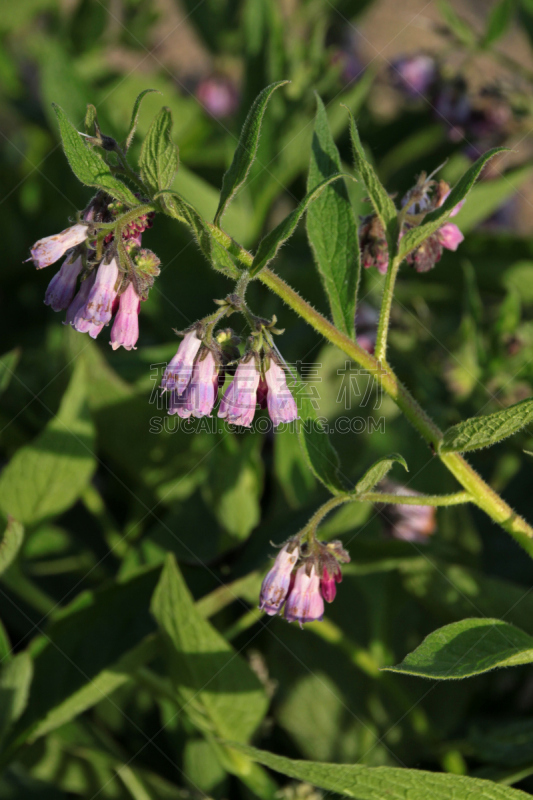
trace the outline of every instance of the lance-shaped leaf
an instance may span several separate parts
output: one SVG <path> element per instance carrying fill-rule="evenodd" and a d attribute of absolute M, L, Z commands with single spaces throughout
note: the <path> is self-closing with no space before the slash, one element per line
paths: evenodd
<path fill-rule="evenodd" d="M 153 597 L 151 609 L 166 640 L 171 674 L 183 708 L 194 723 L 207 733 L 244 742 L 249 740 L 266 713 L 268 701 L 260 682 L 245 662 L 207 620 L 199 613 L 173 556 L 168 555 L 161 577 Z"/>
<path fill-rule="evenodd" d="M 395 205 L 378 178 L 374 169 L 367 159 L 361 141 L 352 112 L 347 109 L 349 114 L 350 129 L 355 169 L 359 174 L 364 184 L 375 212 L 382 224 L 385 232 L 389 250 L 389 256 L 393 257 L 396 251 L 399 233 L 397 211 Z"/>
<path fill-rule="evenodd" d="M 274 259 L 281 246 L 290 238 L 302 216 L 313 201 L 317 199 L 328 185 L 344 177 L 351 177 L 341 174 L 335 174 L 323 181 L 305 196 L 296 209 L 263 238 L 260 242 L 250 270 L 252 276 L 256 275 Z"/>
<path fill-rule="evenodd" d="M 147 94 L 152 93 L 162 94 L 159 90 L 150 88 L 141 92 L 137 97 L 134 104 L 128 133 L 125 141 L 124 148 L 127 151 L 132 143 L 138 123 L 142 101 Z"/>
<path fill-rule="evenodd" d="M 178 154 L 177 147 L 172 140 L 171 134 L 172 126 L 172 116 L 169 108 L 163 107 L 152 122 L 142 146 L 139 161 L 142 181 L 155 192 L 169 188 L 173 181 L 178 168 Z"/>
<path fill-rule="evenodd" d="M 447 221 L 455 207 L 464 199 L 478 178 L 485 165 L 496 155 L 508 149 L 503 147 L 498 147 L 490 150 L 479 158 L 464 174 L 454 187 L 441 207 L 427 214 L 422 225 L 404 232 L 399 248 L 399 255 L 403 259 L 413 250 L 422 244 L 428 237 L 434 233 Z"/>
<path fill-rule="evenodd" d="M 506 33 L 513 19 L 514 13 L 514 4 L 513 0 L 500 0 L 493 5 L 490 11 L 485 33 L 481 41 L 481 47 L 489 47 L 492 45 Z"/>
<path fill-rule="evenodd" d="M 101 189 L 132 208 L 139 205 L 139 201 L 128 187 L 114 175 L 99 153 L 88 144 L 68 119 L 63 110 L 58 106 L 54 104 L 54 110 L 57 115 L 64 152 L 75 175 L 85 185 Z"/>
<path fill-rule="evenodd" d="M 395 767 L 370 767 L 358 764 L 341 764 L 294 760 L 244 745 L 236 745 L 232 743 L 232 747 L 257 762 L 293 779 L 306 782 L 330 792 L 347 796 L 356 800 L 418 800 L 467 800 L 526 800 L 530 795 L 518 790 L 486 780 L 458 775 Z"/>
<path fill-rule="evenodd" d="M 533 420 L 533 398 L 528 398 L 492 414 L 471 418 L 456 425 L 447 430 L 439 448 L 439 452 L 468 452 L 493 445 L 517 432 Z"/>
<path fill-rule="evenodd" d="M 514 666 L 533 662 L 533 637 L 513 625 L 497 619 L 471 618 L 449 624 L 429 634 L 420 645 L 397 666 L 386 668 L 386 671 L 396 672 L 442 680 L 459 679 L 481 674 L 496 668 Z"/>
<path fill-rule="evenodd" d="M 358 482 L 355 487 L 355 494 L 363 494 L 372 490 L 374 486 L 384 479 L 394 464 L 399 463 L 408 471 L 408 467 L 403 457 L 398 454 L 393 454 L 382 458 L 375 462 Z"/>
<path fill-rule="evenodd" d="M 23 651 L 17 655 L 9 662 L 3 665 L 0 675 L 0 741 L 2 741 L 10 727 L 22 714 L 27 704 L 33 673 L 33 667 L 31 658 L 27 651 Z"/>
<path fill-rule="evenodd" d="M 22 525 L 12 517 L 8 516 L 7 524 L 2 538 L 0 542 L 0 574 L 2 574 L 11 564 L 19 551 L 23 541 L 24 535 L 24 529 Z"/>
<path fill-rule="evenodd" d="M 348 484 L 342 477 L 340 473 L 340 461 L 327 430 L 327 421 L 319 417 L 313 403 L 313 399 L 309 395 L 307 385 L 302 381 L 297 381 L 296 386 L 292 387 L 297 404 L 299 416 L 297 423 L 298 436 L 307 465 L 315 476 L 319 480 L 334 494 L 345 493 L 348 489 Z"/>
<path fill-rule="evenodd" d="M 220 199 L 213 223 L 218 226 L 225 211 L 233 196 L 246 179 L 256 156 L 264 113 L 271 96 L 275 90 L 289 82 L 285 80 L 271 84 L 258 95 L 251 108 L 244 123 L 231 165 L 223 177 Z"/>
<path fill-rule="evenodd" d="M 185 224 L 190 228 L 203 254 L 211 266 L 231 278 L 238 278 L 240 273 L 228 251 L 213 237 L 210 226 L 206 223 L 196 209 L 176 192 L 169 190 L 161 192 L 158 196 L 161 200 L 165 213 Z"/>
<path fill-rule="evenodd" d="M 17 451 L 0 476 L 0 509 L 24 524 L 31 524 L 63 512 L 73 504 L 89 481 L 96 467 L 96 460 L 94 452 L 94 427 L 89 414 L 86 396 L 86 380 L 84 364 L 79 360 L 57 414 L 52 418 L 43 431 L 37 438 Z"/>
<path fill-rule="evenodd" d="M 309 209 L 306 220 L 308 237 L 328 298 L 334 323 L 342 331 L 353 339 L 357 289 L 360 271 L 360 264 L 357 227 L 345 183 L 337 182 L 325 188 Z M 317 110 L 313 136 L 312 153 L 307 186 L 309 192 L 323 180 L 341 171 L 340 157 L 331 133 L 325 108 L 321 99 L 317 94 Z"/>

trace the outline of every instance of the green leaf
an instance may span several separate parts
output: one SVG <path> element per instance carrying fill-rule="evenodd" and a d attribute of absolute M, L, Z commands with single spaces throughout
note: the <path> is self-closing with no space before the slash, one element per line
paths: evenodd
<path fill-rule="evenodd" d="M 342 182 L 328 187 L 309 209 L 306 222 L 308 236 L 318 269 L 326 291 L 335 325 L 350 337 L 354 338 L 356 297 L 360 274 L 359 248 L 356 223 L 346 187 Z M 307 185 L 308 192 L 323 180 L 341 171 L 340 157 L 330 130 L 326 110 L 321 99 L 317 94 L 317 110 L 314 128 L 311 160 Z"/>
<path fill-rule="evenodd" d="M 22 714 L 27 704 L 33 673 L 32 661 L 27 651 L 23 651 L 3 666 L 0 676 L 0 741 L 2 741 L 10 727 Z"/>
<path fill-rule="evenodd" d="M 441 14 L 446 24 L 459 41 L 468 46 L 472 46 L 476 44 L 476 35 L 472 29 L 463 18 L 458 15 L 448 0 L 440 0 L 438 7 Z"/>
<path fill-rule="evenodd" d="M 298 781 L 303 781 L 333 793 L 345 795 L 357 800 L 420 800 L 450 800 L 450 798 L 480 800 L 526 800 L 529 794 L 484 780 L 458 775 L 395 767 L 370 767 L 358 764 L 340 764 L 293 760 L 251 747 L 231 744 L 233 748 L 259 763 Z"/>
<path fill-rule="evenodd" d="M 533 419 L 533 398 L 528 398 L 520 402 L 489 415 L 474 417 L 460 423 L 448 429 L 445 433 L 438 452 L 467 452 L 491 446 L 516 433 Z"/>
<path fill-rule="evenodd" d="M 44 430 L 34 441 L 18 450 L 0 475 L 0 508 L 5 514 L 10 514 L 21 523 L 29 525 L 63 512 L 73 504 L 91 478 L 96 466 L 94 451 L 94 428 L 89 415 L 86 399 L 86 382 L 84 364 L 79 360 L 61 403 L 58 413 L 49 421 Z"/>
<path fill-rule="evenodd" d="M 0 543 L 0 576 L 10 566 L 17 554 L 22 544 L 24 536 L 24 529 L 22 525 L 12 517 L 8 516 L 7 525 Z"/>
<path fill-rule="evenodd" d="M 16 348 L 3 354 L 0 360 L 0 393 L 4 391 L 8 386 L 14 373 L 21 355 L 20 349 Z"/>
<path fill-rule="evenodd" d="M 500 177 L 493 178 L 475 185 L 470 192 L 468 201 L 453 220 L 463 233 L 467 233 L 481 222 L 487 219 L 503 205 L 508 199 L 516 194 L 522 185 L 532 175 L 533 167 L 530 163 L 512 170 L 508 170 Z"/>
<path fill-rule="evenodd" d="M 392 258 L 396 252 L 399 234 L 397 212 L 396 207 L 381 183 L 374 169 L 367 159 L 358 132 L 353 114 L 349 111 L 350 132 L 352 144 L 355 169 L 359 174 L 364 184 L 375 212 L 382 224 L 385 232 L 389 251 L 389 257 Z"/>
<path fill-rule="evenodd" d="M 268 103 L 274 91 L 290 81 L 284 80 L 272 84 L 267 87 L 258 95 L 251 108 L 244 123 L 231 165 L 223 177 L 219 204 L 214 219 L 214 224 L 218 226 L 227 207 L 236 192 L 246 179 L 256 156 L 263 118 Z"/>
<path fill-rule="evenodd" d="M 307 390 L 306 384 L 298 380 L 294 391 L 299 413 L 297 424 L 298 438 L 307 464 L 312 473 L 334 494 L 344 493 L 348 490 L 347 485 L 340 472 L 340 461 L 327 430 L 327 422 L 319 417 Z"/>
<path fill-rule="evenodd" d="M 447 221 L 457 204 L 466 197 L 478 178 L 485 165 L 496 155 L 508 149 L 503 147 L 497 147 L 490 150 L 479 158 L 464 174 L 451 191 L 448 197 L 441 207 L 427 214 L 420 226 L 404 232 L 399 248 L 399 255 L 403 259 L 443 225 Z"/>
<path fill-rule="evenodd" d="M 255 276 L 274 259 L 282 245 L 290 238 L 302 216 L 313 201 L 319 197 L 328 185 L 342 178 L 351 176 L 340 174 L 335 174 L 323 181 L 309 192 L 300 203 L 297 208 L 293 211 L 262 239 L 259 245 L 250 269 L 250 275 Z"/>
<path fill-rule="evenodd" d="M 171 138 L 172 122 L 172 116 L 169 108 L 163 107 L 152 123 L 142 146 L 139 161 L 142 181 L 155 192 L 170 188 L 178 168 L 178 155 L 177 148 Z"/>
<path fill-rule="evenodd" d="M 166 639 L 172 677 L 183 707 L 194 723 L 207 734 L 247 741 L 252 735 L 264 717 L 269 702 L 259 681 L 249 667 L 207 620 L 200 615 L 173 556 L 168 555 L 152 601 L 152 611 Z"/>
<path fill-rule="evenodd" d="M 357 483 L 354 490 L 356 494 L 363 494 L 372 490 L 388 473 L 395 463 L 399 463 L 409 472 L 407 464 L 402 456 L 398 454 L 391 454 L 393 455 L 383 457 L 374 463 Z"/>
<path fill-rule="evenodd" d="M 512 625 L 497 619 L 471 618 L 449 624 L 429 634 L 424 641 L 397 666 L 385 668 L 385 671 L 398 672 L 418 676 L 442 680 L 459 679 L 481 674 L 496 668 L 520 665 L 533 662 L 533 637 Z"/>
<path fill-rule="evenodd" d="M 514 12 L 514 0 L 499 0 L 499 2 L 495 2 L 490 12 L 485 33 L 480 43 L 482 47 L 490 47 L 507 32 L 512 21 Z"/>
<path fill-rule="evenodd" d="M 127 186 L 114 176 L 102 157 L 85 141 L 77 130 L 70 122 L 61 108 L 54 104 L 54 110 L 57 116 L 65 155 L 76 177 L 85 185 L 101 189 L 130 207 L 139 206 L 139 201 Z"/>
<path fill-rule="evenodd" d="M 204 256 L 212 267 L 231 278 L 239 278 L 240 271 L 227 251 L 212 235 L 210 226 L 206 223 L 194 207 L 186 201 L 175 191 L 165 190 L 158 195 L 162 200 L 165 212 L 170 216 L 186 224 L 191 230 Z"/>
<path fill-rule="evenodd" d="M 160 90 L 148 88 L 150 89 L 143 90 L 137 97 L 134 104 L 129 128 L 126 140 L 125 139 L 124 150 L 127 151 L 131 145 L 137 128 L 140 113 L 140 109 L 143 98 L 150 93 L 154 93 L 161 94 Z"/>

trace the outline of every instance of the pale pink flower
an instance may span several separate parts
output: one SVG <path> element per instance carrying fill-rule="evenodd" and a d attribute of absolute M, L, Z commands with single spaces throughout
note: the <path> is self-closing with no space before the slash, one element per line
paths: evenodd
<path fill-rule="evenodd" d="M 226 391 L 222 399 L 218 413 L 219 418 L 226 418 L 229 423 L 246 427 L 250 427 L 255 413 L 257 402 L 257 393 L 260 377 L 257 361 L 252 357 L 246 361 L 242 360 L 238 366 L 233 380 Z"/>
<path fill-rule="evenodd" d="M 63 263 L 59 271 L 54 275 L 47 288 L 45 295 L 44 303 L 50 306 L 56 312 L 67 309 L 73 299 L 75 292 L 78 277 L 83 268 L 83 264 L 80 256 L 71 263 L 68 256 Z"/>
<path fill-rule="evenodd" d="M 70 249 L 82 243 L 87 237 L 87 225 L 79 223 L 64 230 L 58 234 L 46 237 L 37 241 L 31 249 L 31 257 L 36 267 L 40 269 L 48 266 L 55 262 Z"/>
<path fill-rule="evenodd" d="M 135 345 L 138 339 L 139 333 L 139 325 L 138 318 L 140 307 L 140 301 L 131 282 L 120 296 L 118 312 L 117 311 L 111 331 L 110 343 L 114 351 L 121 346 L 127 350 L 136 349 Z"/>
<path fill-rule="evenodd" d="M 322 619 L 324 611 L 324 600 L 320 591 L 320 579 L 313 564 L 308 576 L 305 563 L 296 570 L 294 585 L 290 591 L 285 606 L 285 616 L 288 621 L 298 621 L 301 627 L 303 623 Z"/>
<path fill-rule="evenodd" d="M 285 545 L 280 551 L 276 558 L 273 566 L 269 571 L 263 581 L 261 588 L 259 608 L 264 611 L 269 615 L 275 615 L 279 612 L 285 600 L 289 590 L 291 579 L 291 575 L 298 558 L 298 547 L 293 546 L 293 550 L 288 550 L 289 545 Z"/>
<path fill-rule="evenodd" d="M 180 344 L 176 354 L 169 363 L 166 368 L 162 379 L 161 386 L 163 390 L 175 390 L 179 396 L 184 392 L 191 379 L 195 359 L 202 342 L 195 329 L 186 334 Z"/>

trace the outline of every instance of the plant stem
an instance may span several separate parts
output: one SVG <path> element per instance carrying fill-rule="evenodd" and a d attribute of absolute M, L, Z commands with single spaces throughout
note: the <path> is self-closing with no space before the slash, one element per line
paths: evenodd
<path fill-rule="evenodd" d="M 312 327 L 359 365 L 380 379 L 384 389 L 431 448 L 471 497 L 472 501 L 503 527 L 529 554 L 533 556 L 533 528 L 510 507 L 476 472 L 459 453 L 437 454 L 442 437 L 440 429 L 420 406 L 387 364 L 384 370 L 376 359 L 340 331 L 306 301 L 282 279 L 269 269 L 265 268 L 256 276 Z M 253 257 L 220 229 L 210 226 L 214 237 L 246 267 L 251 265 Z"/>
<path fill-rule="evenodd" d="M 400 495 L 392 493 L 370 492 L 364 493 L 358 499 L 361 501 L 399 505 L 428 506 L 443 507 L 472 502 L 473 499 L 468 492 L 463 491 L 451 494 L 443 495 L 422 495 L 418 496 Z"/>
<path fill-rule="evenodd" d="M 396 279 L 399 269 L 401 261 L 400 257 L 396 257 L 391 260 L 387 271 L 383 293 L 375 350 L 375 357 L 378 362 L 384 365 L 386 364 L 386 354 L 391 311 Z"/>

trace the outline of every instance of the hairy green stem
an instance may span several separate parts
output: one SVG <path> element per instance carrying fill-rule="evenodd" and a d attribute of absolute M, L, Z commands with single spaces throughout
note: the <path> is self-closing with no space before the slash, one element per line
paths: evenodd
<path fill-rule="evenodd" d="M 378 362 L 384 365 L 386 362 L 386 356 L 390 319 L 396 279 L 399 269 L 402 260 L 397 256 L 390 261 L 386 275 L 379 320 L 375 350 L 375 357 Z"/>
<path fill-rule="evenodd" d="M 415 496 L 405 495 L 399 495 L 392 493 L 368 492 L 361 495 L 358 499 L 367 502 L 399 505 L 430 506 L 441 507 L 467 503 L 473 501 L 472 496 L 467 492 L 463 491 L 445 495 L 419 495 Z"/>
<path fill-rule="evenodd" d="M 439 428 L 421 407 L 388 365 L 383 369 L 376 359 L 340 331 L 283 280 L 269 269 L 265 268 L 256 276 L 313 328 L 381 382 L 383 388 L 429 445 L 432 451 L 444 464 L 471 497 L 473 502 L 504 528 L 529 554 L 533 557 L 533 528 L 504 501 L 458 453 L 437 453 L 443 434 Z M 253 256 L 220 229 L 210 226 L 214 237 L 246 268 L 253 263 Z"/>

